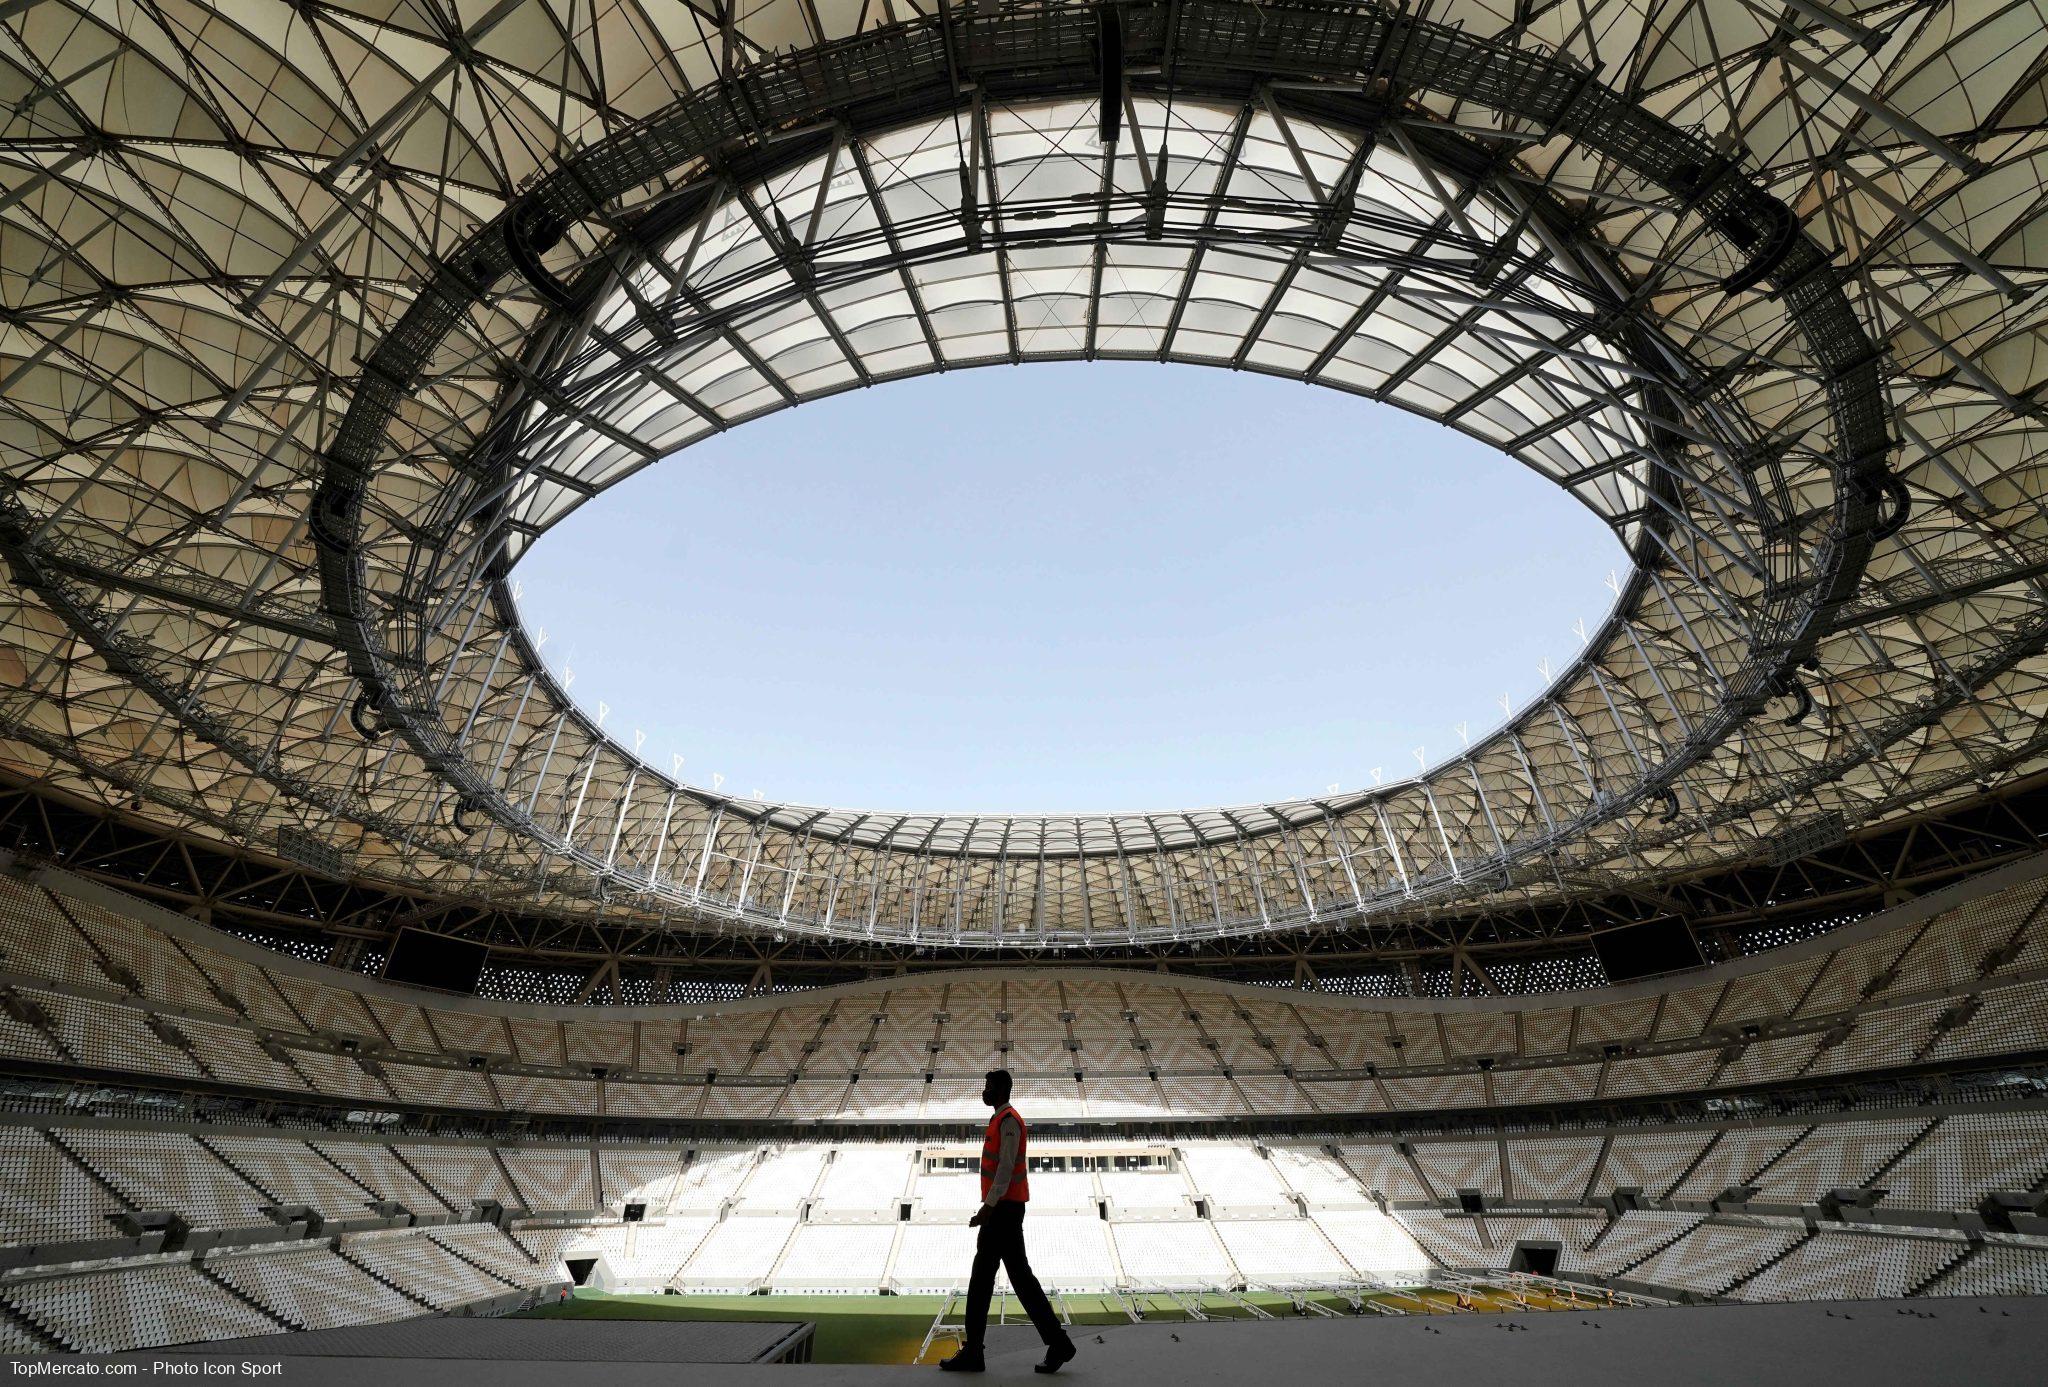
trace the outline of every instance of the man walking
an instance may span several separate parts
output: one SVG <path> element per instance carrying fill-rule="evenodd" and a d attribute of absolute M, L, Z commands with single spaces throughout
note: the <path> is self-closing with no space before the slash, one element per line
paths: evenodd
<path fill-rule="evenodd" d="M 987 1073 L 981 1100 L 995 1110 L 987 1126 L 980 1160 L 981 1206 L 968 1223 L 979 1230 L 968 1290 L 965 1340 L 957 1352 L 939 1363 L 945 1371 L 984 1372 L 984 1335 L 998 1262 L 1005 1267 L 1014 1293 L 1047 1347 L 1046 1358 L 1033 1370 L 1052 1374 L 1077 1354 L 1027 1261 L 1022 1225 L 1029 1196 L 1027 1161 L 1028 1128 L 1011 1103 L 1012 1077 L 1006 1069 Z"/>

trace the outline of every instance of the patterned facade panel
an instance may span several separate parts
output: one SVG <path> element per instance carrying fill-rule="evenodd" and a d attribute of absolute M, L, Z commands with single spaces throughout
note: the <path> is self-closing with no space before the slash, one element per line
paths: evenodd
<path fill-rule="evenodd" d="M 466 1210 L 476 1200 L 496 1200 L 513 1207 L 521 1201 L 518 1192 L 509 1184 L 500 1165 L 490 1150 L 469 1146 L 409 1142 L 393 1149 L 457 1211 Z"/>
<path fill-rule="evenodd" d="M 754 1045 L 764 1038 L 767 1019 L 759 1014 L 740 1014 L 729 1018 L 722 1018 L 717 1026 L 693 1025 L 689 1033 L 686 1069 L 694 1073 L 717 1072 L 723 1074 L 744 1073 L 754 1058 Z"/>
<path fill-rule="evenodd" d="M 1378 1086 L 1370 1080 L 1344 1080 L 1307 1083 L 1302 1085 L 1302 1089 L 1318 1112 L 1353 1113 L 1383 1111 L 1388 1107 Z"/>
<path fill-rule="evenodd" d="M 476 1071 L 394 1063 L 384 1065 L 384 1078 L 402 1101 L 435 1107 L 485 1109 L 499 1108 L 491 1083 Z"/>
<path fill-rule="evenodd" d="M 709 1120 L 743 1120 L 761 1121 L 771 1118 L 784 1093 L 782 1087 L 731 1086 L 714 1084 L 706 1087 L 700 1115 Z"/>
<path fill-rule="evenodd" d="M 1511 1070 L 1496 1070 L 1491 1076 L 1496 1103 L 1507 1105 L 1519 1105 L 1565 1103 L 1592 1100 L 1599 1083 L 1600 1067 L 1592 1063 Z"/>
<path fill-rule="evenodd" d="M 1496 1196 L 1505 1193 L 1498 1144 L 1490 1141 L 1472 1142 L 1419 1142 L 1414 1145 L 1414 1159 L 1438 1196 L 1448 1198 L 1465 1188 Z"/>
<path fill-rule="evenodd" d="M 1390 1144 L 1344 1143 L 1339 1149 L 1339 1156 L 1364 1187 L 1395 1202 L 1432 1201 L 1440 1197 L 1421 1181 L 1407 1157 Z"/>
<path fill-rule="evenodd" d="M 1396 1057 L 1395 1063 L 1412 1066 L 1425 1066 L 1443 1063 L 1447 1060 L 1438 1026 L 1438 1017 L 1429 1013 L 1396 1017 L 1386 1043 Z"/>
<path fill-rule="evenodd" d="M 1655 1093 L 1684 1091 L 1706 1085 L 1719 1065 L 1716 1051 L 1692 1050 L 1665 1055 L 1618 1059 L 1608 1064 L 1603 1094 L 1620 1097 Z"/>
<path fill-rule="evenodd" d="M 636 1036 L 635 1027 L 629 1022 L 604 1022 L 590 1021 L 565 1028 L 569 1063 L 579 1065 L 599 1065 L 611 1068 L 630 1068 L 635 1064 Z"/>
<path fill-rule="evenodd" d="M 1651 1198 L 1665 1198 L 1700 1158 L 1714 1134 L 1705 1130 L 1685 1131 L 1657 1131 L 1619 1134 L 1613 1137 L 1593 1189 L 1595 1193 L 1626 1187 L 1638 1188 Z"/>
<path fill-rule="evenodd" d="M 1936 1294 L 1958 1296 L 2038 1295 L 2048 1294 L 2048 1249 L 2028 1246 L 1992 1245 L 1985 1247 L 1942 1278 L 1935 1289 Z"/>
<path fill-rule="evenodd" d="M 508 1111 L 541 1113 L 596 1114 L 599 1085 L 586 1080 L 498 1073 L 493 1076 L 493 1081 Z M 608 1091 L 628 1086 L 617 1084 L 606 1084 Z"/>
<path fill-rule="evenodd" d="M 295 1009 L 315 1031 L 360 1040 L 376 1034 L 374 1025 L 355 994 L 339 988 L 311 983 L 280 972 L 274 975 L 273 980 Z"/>
<path fill-rule="evenodd" d="M 1802 1225 L 1756 1221 L 1737 1224 L 1703 1224 L 1626 1272 L 1627 1277 L 1658 1286 L 1667 1286 L 1707 1295 L 1719 1295 L 1766 1264 L 1807 1235 Z"/>
<path fill-rule="evenodd" d="M 665 1119 L 691 1118 L 701 1113 L 706 1090 L 702 1085 L 663 1084 L 608 1081 L 603 1086 L 604 1112 L 613 1115 Z M 574 1101 L 595 1104 L 595 1084 L 563 1082 L 562 1089 L 570 1091 L 553 1101 Z"/>
<path fill-rule="evenodd" d="M 1795 1127 L 1733 1128 L 1724 1130 L 1680 1183 L 1673 1188 L 1671 1197 L 1710 1200 L 1717 1198 L 1726 1190 L 1751 1183 L 1754 1176 L 1803 1135 L 1805 1128 Z"/>
<path fill-rule="evenodd" d="M 1794 1035 L 1760 1040 L 1744 1046 L 1736 1058 L 1720 1068 L 1713 1081 L 1717 1087 L 1734 1087 L 1783 1081 L 1803 1074 L 1814 1061 L 1818 1046 L 1818 1037 L 1811 1035 Z"/>
<path fill-rule="evenodd" d="M 587 1211 L 599 1208 L 591 1150 L 587 1147 L 559 1149 L 538 1147 L 499 1147 L 498 1153 L 529 1211 Z"/>
<path fill-rule="evenodd" d="M 66 909 L 70 917 L 113 963 L 134 975 L 140 983 L 143 996 L 178 1006 L 218 1009 L 219 1003 L 202 975 L 168 939 L 136 922 L 85 902 L 71 902 Z"/>
<path fill-rule="evenodd" d="M 1822 966 L 1823 959 L 1793 960 L 1779 967 L 1735 979 L 1730 982 L 1713 1015 L 1715 1026 L 1733 1026 L 1788 1017 L 1794 1013 Z"/>
<path fill-rule="evenodd" d="M 1516 1052 L 1516 1035 L 1513 1013 L 1481 1011 L 1446 1014 L 1444 1018 L 1444 1039 L 1451 1057 L 1460 1058 L 1507 1055 Z"/>
<path fill-rule="evenodd" d="M 2038 984 L 2023 984 L 1985 992 L 1978 1000 L 1978 1008 L 1965 1024 L 1943 1033 L 1926 1057 L 1931 1060 L 1944 1060 L 1967 1056 L 2007 1054 L 2015 1051 L 2048 1049 L 2048 989 Z"/>
<path fill-rule="evenodd" d="M 1766 1168 L 1754 1181 L 1760 1202 L 1806 1204 L 1833 1190 L 1863 1185 L 1929 1125 L 1926 1120 L 1909 1118 L 1871 1122 L 1830 1123 L 1818 1126 Z"/>
<path fill-rule="evenodd" d="M 1734 1298 L 1749 1301 L 1887 1299 L 1904 1297 L 1965 1255 L 1969 1246 L 1961 1240 L 1889 1236 L 1880 1232 L 1824 1230 L 1820 1236 L 1790 1250 L 1788 1254 L 1739 1286 Z"/>
<path fill-rule="evenodd" d="M 383 1033 L 389 1036 L 391 1043 L 399 1049 L 430 1054 L 439 1052 L 434 1038 L 424 1022 L 418 1007 L 397 1003 L 373 994 L 364 993 L 361 1000 L 372 1013 Z"/>
<path fill-rule="evenodd" d="M 2011 892 L 1935 917 L 1897 964 L 1897 978 L 1878 995 L 1884 997 L 1967 989 L 1976 983 L 1987 958 L 2013 940 L 2038 904 L 2013 898 Z"/>
<path fill-rule="evenodd" d="M 1915 1063 L 1932 1044 L 1935 1038 L 1934 1022 L 1950 1005 L 1939 1000 L 1898 1007 L 1860 1012 L 1846 1040 L 1818 1054 L 1813 1068 L 1816 1073 L 1840 1073 Z"/>
<path fill-rule="evenodd" d="M 1558 1244 L 1558 1274 L 1567 1277 L 1586 1268 L 1585 1247 L 1607 1224 L 1605 1216 L 1526 1218 L 1488 1216 L 1484 1221 L 1488 1235 L 1497 1250 L 1494 1266 L 1505 1268 L 1511 1266 L 1518 1244 Z"/>
<path fill-rule="evenodd" d="M 1991 1193 L 2036 1191 L 2048 1177 L 2048 1115 L 2037 1113 L 1962 1113 L 1942 1119 L 1933 1131 L 1872 1180 L 1872 1184 L 1887 1191 L 1884 1203 L 1898 1206 L 1940 1210 L 1972 1210 Z"/>
<path fill-rule="evenodd" d="M 0 968 L 26 976 L 98 988 L 110 986 L 87 940 L 63 921 L 47 894 L 34 885 L 0 877 Z"/>
<path fill-rule="evenodd" d="M 1555 1055 L 1564 1052 L 1571 1044 L 1574 1016 L 1570 1009 L 1552 1009 L 1520 1013 L 1522 1054 L 1533 1056 Z"/>
<path fill-rule="evenodd" d="M 1832 1014 L 1853 1008 L 1863 1000 L 1864 989 L 1874 984 L 1904 948 L 1910 936 L 1901 937 L 1895 932 L 1841 949 L 1832 954 L 1800 1010 L 1802 1016 Z"/>
<path fill-rule="evenodd" d="M 1386 1045 L 1385 1029 L 1353 1024 L 1333 1027 L 1321 1033 L 1326 1042 L 1330 1056 L 1336 1066 L 1342 1068 L 1359 1068 L 1369 1063 L 1380 1064 L 1392 1063 L 1396 1052 Z"/>
<path fill-rule="evenodd" d="M 1426 1076 L 1392 1077 L 1382 1080 L 1393 1109 L 1400 1110 L 1480 1107 L 1486 1104 L 1485 1084 L 1478 1073 Z"/>
<path fill-rule="evenodd" d="M 367 1074 L 355 1060 L 343 1055 L 311 1050 L 292 1050 L 291 1063 L 309 1078 L 315 1091 L 328 1096 L 342 1096 L 376 1100 L 388 1100 L 392 1095 L 387 1085 Z"/>
<path fill-rule="evenodd" d="M 1660 1041 L 1685 1039 L 1699 1035 L 1705 1028 L 1709 1016 L 1725 988 L 1725 984 L 1717 983 L 1686 988 L 1666 994 L 1653 1039 Z"/>
<path fill-rule="evenodd" d="M 1162 1075 L 1157 1084 L 1173 1111 L 1185 1115 L 1211 1113 L 1232 1114 L 1246 1112 L 1243 1099 L 1237 1089 L 1226 1079 Z"/>
<path fill-rule="evenodd" d="M 1602 1141 L 1594 1137 L 1563 1139 L 1518 1139 L 1505 1142 L 1512 1197 L 1522 1199 L 1576 1200 L 1584 1194 L 1601 1151 Z"/>
<path fill-rule="evenodd" d="M 497 1017 L 449 1010 L 428 1010 L 425 1014 L 428 1023 L 439 1040 L 441 1048 L 451 1053 L 479 1053 L 509 1056 L 512 1052 L 503 1024 Z"/>
<path fill-rule="evenodd" d="M 1641 1261 L 1659 1248 L 1683 1236 L 1702 1221 L 1698 1215 L 1631 1211 L 1594 1234 L 1580 1257 L 1582 1267 L 1595 1274 L 1612 1276 Z"/>
<path fill-rule="evenodd" d="M 1648 1039 L 1656 1012 L 1656 999 L 1652 997 L 1624 1002 L 1605 1003 L 1580 1008 L 1577 1044 L 1582 1045 L 1627 1044 Z"/>
<path fill-rule="evenodd" d="M 1502 1248 L 1489 1242 L 1479 1220 L 1469 1217 L 1448 1215 L 1435 1211 L 1400 1211 L 1394 1216 L 1437 1262 L 1453 1270 L 1478 1269 L 1503 1266 L 1506 1259 Z"/>
<path fill-rule="evenodd" d="M 1251 1074 L 1241 1073 L 1235 1076 L 1235 1082 L 1250 1112 L 1292 1115 L 1315 1110 L 1301 1085 L 1291 1078 L 1278 1074 Z"/>
<path fill-rule="evenodd" d="M 265 970 L 240 958 L 217 951 L 185 946 L 184 950 L 190 959 L 228 995 L 240 1003 L 249 1018 L 257 1024 L 284 1033 L 303 1033 L 305 1025 L 274 984 Z"/>
<path fill-rule="evenodd" d="M 518 1058 L 523 1063 L 537 1065 L 560 1065 L 566 1063 L 561 1036 L 561 1027 L 557 1022 L 518 1018 L 508 1020 Z"/>

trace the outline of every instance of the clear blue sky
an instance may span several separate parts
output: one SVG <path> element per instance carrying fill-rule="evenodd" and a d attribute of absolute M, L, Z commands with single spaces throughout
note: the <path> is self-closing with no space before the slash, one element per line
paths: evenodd
<path fill-rule="evenodd" d="M 588 504 L 538 541 L 516 570 L 525 620 L 549 633 L 544 655 L 587 709 L 609 704 L 608 728 L 663 768 L 680 752 L 686 778 L 744 796 L 864 808 L 979 811 L 1128 810 L 1239 803 L 1369 785 L 1376 765 L 1390 781 L 1456 750 L 1461 720 L 1475 738 L 1498 722 L 1503 692 L 1519 707 L 1541 688 L 1540 658 L 1560 668 L 1579 650 L 1573 619 L 1595 625 L 1612 603 L 1606 579 L 1625 559 L 1609 532 L 1564 493 L 1509 459 L 1441 426 L 1334 391 L 1206 368 L 1097 363 L 977 369 L 855 392 L 755 421 L 646 469 Z"/>

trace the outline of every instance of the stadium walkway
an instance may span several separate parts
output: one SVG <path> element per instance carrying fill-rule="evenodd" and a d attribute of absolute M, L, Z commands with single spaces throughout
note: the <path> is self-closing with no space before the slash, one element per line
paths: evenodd
<path fill-rule="evenodd" d="M 1843 1382 L 1880 1387 L 1949 1383 L 1985 1387 L 2048 1382 L 2048 1297 L 1678 1307 L 1595 1312 L 1139 1325 L 1084 1330 L 1077 1338 L 1084 1352 L 1056 1381 L 1136 1387 L 1301 1387 L 1327 1383 L 1448 1383 L 1487 1387 L 1754 1387 L 1760 1384 L 1814 1387 Z M 573 1382 L 618 1387 L 725 1387 L 906 1387 L 911 1381 L 955 1381 L 932 1368 L 835 1365 L 761 1366 L 605 1361 L 477 1361 L 312 1356 L 284 1358 L 282 1371 L 263 1379 L 289 1387 L 444 1387 L 454 1382 L 487 1381 L 494 1387 L 562 1387 Z M 993 1343 L 985 1385 L 1047 1382 L 1030 1371 L 1039 1353 L 1026 1330 Z M 146 1366 L 186 1356 L 180 1349 L 124 1355 Z M 252 1346 L 246 1360 L 258 1364 L 280 1360 Z"/>

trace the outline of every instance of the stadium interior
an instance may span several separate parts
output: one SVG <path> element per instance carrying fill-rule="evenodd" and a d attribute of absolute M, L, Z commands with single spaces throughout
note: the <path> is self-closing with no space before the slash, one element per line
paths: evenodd
<path fill-rule="evenodd" d="M 623 1385 L 641 1363 L 829 1375 L 929 1364 L 961 1340 L 989 1069 L 1008 1069 L 1030 1124 L 1031 1256 L 1064 1322 L 1126 1381 L 1241 1380 L 1249 1360 L 1319 1378 L 1360 1353 L 1476 1376 L 1569 1359 L 1577 1381 L 1809 1381 L 1780 1345 L 1829 1343 L 1868 1380 L 2029 1381 L 2021 1331 L 2048 1301 L 2048 665 L 2048 0 L 290 0 L 0 0 L 0 1311 L 0 1354 L 220 1353 L 573 1363 Z M 552 674 L 513 599 L 519 557 L 575 508 L 698 441 L 799 403 L 944 370 L 1059 359 L 1246 369 L 1344 391 L 1453 426 L 1565 488 L 1628 549 L 1614 608 L 1540 697 L 1418 774 L 1353 792 L 1235 807 L 1082 816 L 860 811 L 741 797 L 644 760 Z M 1004 1281 L 997 1337 L 1028 1346 Z"/>

